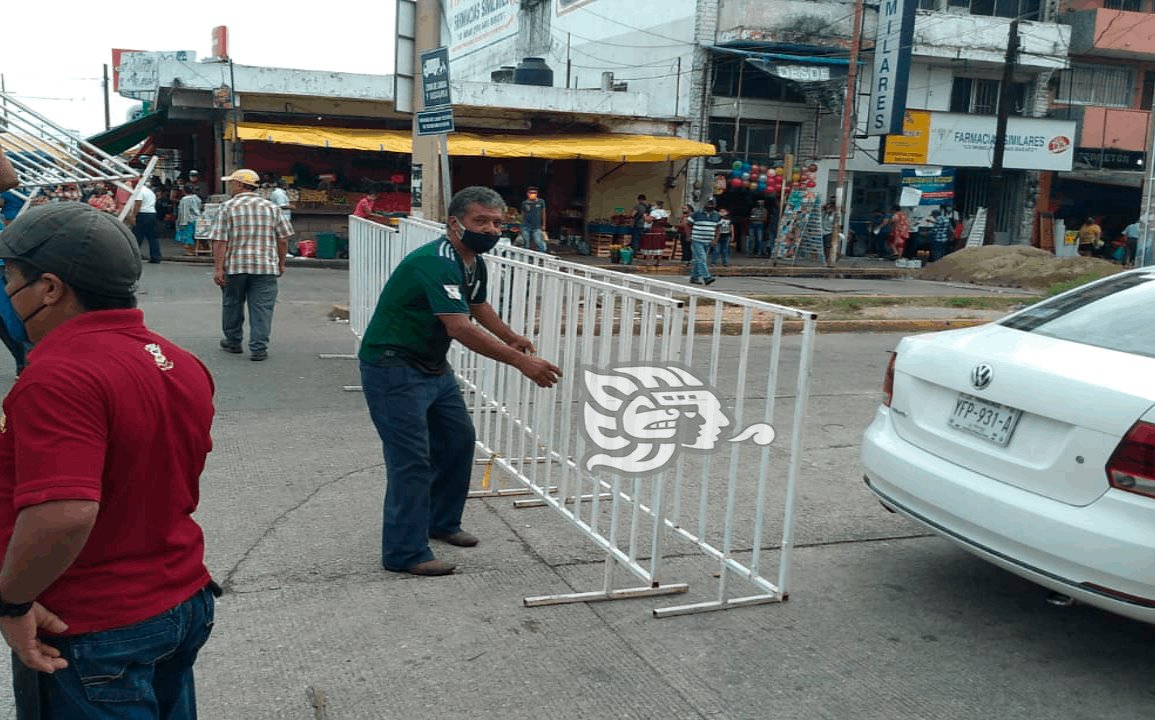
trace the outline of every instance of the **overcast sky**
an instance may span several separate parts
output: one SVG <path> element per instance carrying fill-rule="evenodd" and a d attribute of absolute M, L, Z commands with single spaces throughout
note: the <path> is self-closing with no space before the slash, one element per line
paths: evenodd
<path fill-rule="evenodd" d="M 193 50 L 198 60 L 212 56 L 211 31 L 217 25 L 229 26 L 229 52 L 236 64 L 381 74 L 392 73 L 395 3 L 390 0 L 357 0 L 344 4 L 304 3 L 270 3 L 249 5 L 233 0 L 198 0 L 194 2 L 121 5 L 81 3 L 69 0 L 64 3 L 5 2 L 0 54 L 0 70 L 8 93 L 59 125 L 88 137 L 104 129 L 102 65 L 111 63 L 111 48 L 142 50 Z M 123 123 L 129 110 L 138 102 L 111 94 L 111 125 Z"/>

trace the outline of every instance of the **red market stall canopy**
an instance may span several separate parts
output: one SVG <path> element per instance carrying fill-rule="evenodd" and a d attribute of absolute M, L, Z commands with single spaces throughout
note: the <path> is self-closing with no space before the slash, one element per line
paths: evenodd
<path fill-rule="evenodd" d="M 659 162 L 717 154 L 713 145 L 675 137 L 602 133 L 525 136 L 521 135 L 479 135 L 462 131 L 448 135 L 449 155 L 502 158 L 529 157 L 547 159 L 580 159 L 616 162 Z M 241 122 L 236 127 L 237 138 L 246 141 L 260 141 L 339 149 L 412 154 L 412 134 L 406 130 L 358 129 Z"/>

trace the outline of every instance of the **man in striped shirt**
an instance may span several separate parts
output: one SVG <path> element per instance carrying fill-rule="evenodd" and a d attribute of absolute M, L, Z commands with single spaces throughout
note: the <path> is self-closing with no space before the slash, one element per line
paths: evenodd
<path fill-rule="evenodd" d="M 277 278 L 284 273 L 288 239 L 293 233 L 292 227 L 275 204 L 257 195 L 255 191 L 261 180 L 254 170 L 240 169 L 223 178 L 231 198 L 223 204 L 214 221 L 210 232 L 215 263 L 214 282 L 222 288 L 222 328 L 224 337 L 219 346 L 226 352 L 241 354 L 244 328 L 244 308 L 247 302 L 250 322 L 249 348 L 251 361 L 262 361 L 268 358 L 267 348 L 277 293 Z"/>
<path fill-rule="evenodd" d="M 717 279 L 710 275 L 707 263 L 707 255 L 711 247 L 718 242 L 720 230 L 719 225 L 721 218 L 715 209 L 715 200 L 709 199 L 703 209 L 696 212 L 689 218 L 689 222 L 692 226 L 691 241 L 693 262 L 690 280 L 692 284 L 711 284 Z"/>

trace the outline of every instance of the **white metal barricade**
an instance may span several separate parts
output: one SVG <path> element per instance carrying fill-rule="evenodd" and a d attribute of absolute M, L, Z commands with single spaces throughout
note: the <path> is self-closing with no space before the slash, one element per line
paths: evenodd
<path fill-rule="evenodd" d="M 27 202 L 44 188 L 64 184 L 78 183 L 109 182 L 128 190 L 124 182 L 142 175 L 122 160 L 75 136 L 9 95 L 0 92 L 0 144 L 17 174 L 20 185 L 12 191 Z M 155 164 L 155 157 L 144 173 L 146 180 Z M 130 206 L 135 198 L 135 194 L 125 206 Z M 21 212 L 32 206 L 26 202 Z"/>
<path fill-rule="evenodd" d="M 683 574 L 694 557 L 701 577 L 716 584 L 711 596 L 685 605 L 656 609 L 655 615 L 664 616 L 784 600 L 788 593 L 796 490 L 816 324 L 814 314 L 651 278 L 593 268 L 505 245 L 486 257 L 489 274 L 488 300 L 510 326 L 536 343 L 538 354 L 561 367 L 565 376 L 557 388 L 541 390 L 515 369 L 453 344 L 450 358 L 472 405 L 480 452 L 486 459 L 479 495 L 506 494 L 505 478 L 537 496 L 517 505 L 548 504 L 606 553 L 602 588 L 590 592 L 527 598 L 529 606 L 686 591 L 686 583 L 666 583 L 672 557 Z M 397 240 L 424 235 L 428 224 L 402 221 Z M 643 580 L 640 587 L 620 589 L 615 576 L 620 568 Z M 636 458 L 665 459 L 645 472 Z M 626 428 L 629 413 L 649 420 Z M 797 336 L 786 335 L 788 321 L 801 328 Z M 596 392 L 599 382 L 614 392 Z M 669 426 L 679 427 L 671 441 Z"/>

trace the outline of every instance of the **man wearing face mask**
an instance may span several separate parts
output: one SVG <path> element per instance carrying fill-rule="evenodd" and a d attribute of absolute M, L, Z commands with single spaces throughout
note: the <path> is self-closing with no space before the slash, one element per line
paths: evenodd
<path fill-rule="evenodd" d="M 135 296 L 142 263 L 133 233 L 114 217 L 85 204 L 68 202 L 31 208 L 0 234 L 0 258 L 5 259 L 5 291 L 34 345 L 31 364 L 3 401 L 0 440 L 0 631 L 14 652 L 13 679 L 17 718 L 196 718 L 193 665 L 213 626 L 215 587 L 204 564 L 204 534 L 192 516 L 198 505 L 199 481 L 211 443 L 214 385 L 208 372 L 195 356 L 146 328 Z"/>
<path fill-rule="evenodd" d="M 363 389 L 371 417 L 383 443 L 387 472 L 387 489 L 383 511 L 382 564 L 387 570 L 427 576 L 449 575 L 456 565 L 434 558 L 428 539 L 435 538 L 459 547 L 474 547 L 479 539 L 460 528 L 474 457 L 475 432 L 456 379 L 445 355 L 453 339 L 474 351 L 512 366 L 541 387 L 553 387 L 562 373 L 557 366 L 535 356 L 532 341 L 515 333 L 487 303 L 487 271 L 482 255 L 494 247 L 499 239 L 505 204 L 500 194 L 486 187 L 468 187 L 452 196 L 446 235 L 410 253 L 391 274 L 365 333 L 359 354 Z"/>

